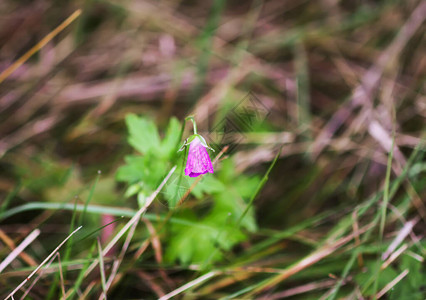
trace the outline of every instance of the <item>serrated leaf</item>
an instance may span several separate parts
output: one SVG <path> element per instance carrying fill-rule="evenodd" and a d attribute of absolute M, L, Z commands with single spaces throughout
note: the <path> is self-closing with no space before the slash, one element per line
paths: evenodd
<path fill-rule="evenodd" d="M 224 193 L 221 193 L 215 198 L 216 202 L 215 211 L 225 211 L 230 213 L 232 218 L 235 222 L 239 219 L 246 208 L 247 203 L 255 191 L 261 179 L 257 176 L 248 177 L 244 175 L 237 175 L 235 172 L 235 167 L 232 160 L 228 159 L 223 162 L 221 171 L 218 176 L 220 180 L 225 186 Z M 254 209 L 250 208 L 248 212 L 241 222 L 241 226 L 252 232 L 256 231 L 257 227 L 255 217 Z"/>
<path fill-rule="evenodd" d="M 142 154 L 146 154 L 151 151 L 154 152 L 159 151 L 160 146 L 160 142 L 158 132 L 155 124 L 151 121 L 145 118 L 141 118 L 133 114 L 126 115 L 126 124 L 128 128 L 129 133 L 128 140 L 129 144 Z"/>
<path fill-rule="evenodd" d="M 143 179 L 145 174 L 143 166 L 144 166 L 144 157 L 139 157 L 131 155 L 125 157 L 125 160 L 126 164 L 118 169 L 116 175 L 116 180 L 122 182 L 135 183 Z"/>
<path fill-rule="evenodd" d="M 195 186 L 191 192 L 196 198 L 200 199 L 202 198 L 204 194 L 209 194 L 209 195 L 223 191 L 225 189 L 225 185 L 213 176 L 209 175 L 203 177 L 201 181 Z M 196 180 L 193 178 L 189 178 L 188 176 L 188 179 L 191 183 Z"/>
<path fill-rule="evenodd" d="M 167 256 L 170 261 L 178 260 L 186 264 L 192 262 L 196 263 L 213 262 L 221 259 L 223 251 L 229 250 L 236 244 L 243 241 L 247 238 L 240 228 L 244 228 L 250 231 L 255 231 L 257 227 L 256 224 L 254 210 L 250 209 L 241 222 L 237 223 L 247 206 L 246 202 L 255 190 L 260 179 L 256 176 L 249 178 L 240 174 L 235 174 L 232 162 L 229 162 L 217 172 L 217 177 L 210 175 L 204 176 L 191 192 L 196 198 L 201 199 L 207 195 L 211 195 L 213 199 L 211 210 L 202 218 L 197 219 L 192 214 L 193 221 L 206 226 L 211 229 L 200 230 L 199 228 L 190 228 L 183 226 L 172 226 L 172 234 L 169 238 L 170 244 L 167 250 Z M 196 179 L 183 176 L 180 185 L 183 189 L 182 194 L 186 191 Z"/>
<path fill-rule="evenodd" d="M 141 190 L 143 185 L 136 183 L 137 184 L 133 184 L 128 187 L 124 195 L 127 198 L 131 197 L 131 196 L 135 195 Z"/>
<path fill-rule="evenodd" d="M 198 217 L 191 211 L 179 212 L 181 219 L 191 221 L 200 226 L 186 226 L 182 224 L 172 224 L 166 256 L 169 261 L 178 260 L 185 264 L 192 262 L 196 263 L 213 262 L 221 259 L 223 251 L 229 250 L 236 244 L 247 238 L 241 230 L 241 227 L 253 232 L 256 228 L 253 209 L 249 211 L 241 223 L 236 224 L 246 207 L 246 202 L 253 192 L 258 182 L 258 178 L 248 178 L 244 175 L 236 174 L 231 160 L 226 160 L 223 169 L 218 171 L 218 177 L 207 175 L 190 191 L 198 200 L 208 195 L 212 197 L 212 206 L 209 211 L 205 212 L 203 218 Z M 129 132 L 129 143 L 144 156 L 126 156 L 126 165 L 119 169 L 116 176 L 118 181 L 125 181 L 133 185 L 128 190 L 128 195 L 138 194 L 139 205 L 143 205 L 145 197 L 155 189 L 164 177 L 171 160 L 175 161 L 180 154 L 176 152 L 181 130 L 179 122 L 174 117 L 170 121 L 164 139 L 160 141 L 154 122 L 130 114 L 126 119 Z M 196 179 L 183 176 L 184 160 L 182 156 L 182 169 L 170 178 L 164 189 L 163 197 L 167 200 L 173 208 L 193 184 Z"/>
<path fill-rule="evenodd" d="M 138 193 L 137 198 L 138 204 L 140 208 L 144 206 L 145 206 L 147 197 L 145 193 L 142 191 Z"/>
<path fill-rule="evenodd" d="M 216 203 L 215 207 L 213 209 L 212 214 L 225 213 L 229 214 L 229 218 L 235 223 L 239 220 L 247 205 L 240 196 L 239 194 L 234 191 L 230 190 L 226 190 L 225 192 L 221 193 L 215 197 Z M 256 231 L 257 227 L 255 219 L 254 209 L 250 208 L 248 212 L 241 221 L 240 225 L 249 231 L 253 232 Z"/>
<path fill-rule="evenodd" d="M 380 271 L 380 273 L 377 278 L 378 280 L 378 290 L 383 289 L 385 285 L 392 281 L 398 274 L 391 266 L 390 266 L 385 269 Z M 355 276 L 356 283 L 357 281 L 362 289 L 364 285 L 368 283 L 371 278 L 372 273 L 376 270 L 376 261 L 366 262 L 366 269 L 370 271 L 359 273 Z M 374 292 L 374 288 L 373 284 L 370 284 L 365 293 L 366 296 L 371 296 Z"/>
<path fill-rule="evenodd" d="M 178 145 L 180 137 L 181 125 L 179 121 L 174 117 L 170 119 L 166 133 L 164 138 L 161 143 L 161 147 L 163 155 L 168 158 L 170 158 L 175 155 L 177 151 L 176 146 Z"/>
<path fill-rule="evenodd" d="M 257 176 L 248 177 L 246 176 L 239 176 L 237 180 L 233 182 L 233 185 L 239 195 L 246 201 L 248 201 L 251 196 L 256 192 L 257 185 L 259 184 L 260 180 L 261 179 Z"/>
<path fill-rule="evenodd" d="M 180 199 L 186 194 L 189 189 L 191 185 L 191 184 L 188 179 L 188 177 L 184 175 L 182 168 L 178 173 L 178 171 L 173 174 L 167 183 L 164 189 L 164 194 L 167 201 L 168 201 L 169 207 L 175 207 Z"/>
<path fill-rule="evenodd" d="M 389 293 L 389 299 L 394 300 L 406 299 L 413 300 L 424 300 L 424 294 L 422 291 L 422 285 L 424 285 L 426 281 L 426 275 L 424 270 L 422 270 L 422 263 L 412 257 L 405 254 L 401 256 L 401 260 L 399 268 L 401 272 L 404 270 L 410 270 L 406 277 L 395 286 Z"/>
<path fill-rule="evenodd" d="M 225 215 L 219 220 L 214 216 L 207 217 L 203 220 L 198 220 L 192 212 L 186 212 L 184 217 L 203 226 L 203 230 L 198 227 L 191 227 L 179 225 L 172 226 L 172 236 L 170 244 L 166 252 L 166 259 L 171 262 L 178 260 L 184 264 L 195 263 L 204 264 L 207 260 L 210 264 L 222 258 L 222 251 L 218 251 L 218 247 L 223 250 L 229 250 L 237 243 L 245 239 L 245 235 L 231 224 L 227 223 L 227 216 Z"/>

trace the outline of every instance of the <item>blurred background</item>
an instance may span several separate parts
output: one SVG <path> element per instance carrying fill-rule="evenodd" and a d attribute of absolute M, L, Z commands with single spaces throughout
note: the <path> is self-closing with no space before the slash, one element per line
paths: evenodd
<path fill-rule="evenodd" d="M 0 296 L 6 297 L 78 224 L 84 225 L 83 232 L 61 254 L 64 272 L 55 261 L 28 292 L 28 299 L 82 298 L 147 299 L 176 296 L 185 299 L 256 299 L 374 299 L 424 299 L 426 289 L 425 256 L 426 181 L 425 140 L 426 136 L 425 37 L 426 2 L 414 0 L 358 1 L 335 0 L 171 1 L 116 0 L 65 1 L 20 1 L 4 0 L 0 2 L 0 263 L 35 229 L 41 229 L 38 237 L 0 272 Z M 215 174 L 205 175 L 197 189 L 183 175 L 174 175 L 138 227 L 126 245 L 124 236 L 105 256 L 105 268 L 79 277 L 98 256 L 96 235 L 104 247 L 130 219 L 176 163 L 180 172 L 184 157 L 173 154 L 193 131 L 188 121 L 181 136 L 181 127 L 188 115 L 194 115 L 200 133 L 214 146 Z M 177 197 L 166 193 L 173 183 L 179 186 L 186 185 Z M 105 274 L 112 280 L 106 288 L 102 280 Z M 193 224 L 209 227 L 209 234 Z M 118 271 L 112 266 L 119 261 Z"/>

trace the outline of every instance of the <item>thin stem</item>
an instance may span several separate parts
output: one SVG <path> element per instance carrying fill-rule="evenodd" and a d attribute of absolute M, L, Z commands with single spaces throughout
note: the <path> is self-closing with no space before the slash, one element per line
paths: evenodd
<path fill-rule="evenodd" d="M 190 117 L 185 118 L 185 120 L 191 120 L 193 124 L 193 128 L 194 134 L 197 134 L 197 128 L 195 120 L 193 116 L 188 116 Z"/>

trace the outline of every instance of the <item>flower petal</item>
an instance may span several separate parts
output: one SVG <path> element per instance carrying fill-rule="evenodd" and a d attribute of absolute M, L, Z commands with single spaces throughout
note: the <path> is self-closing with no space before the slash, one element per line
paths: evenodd
<path fill-rule="evenodd" d="M 199 138 L 197 136 L 189 145 L 188 157 L 186 166 L 185 171 L 185 175 L 192 177 L 196 177 L 203 174 L 209 173 L 213 173 L 213 167 L 210 158 L 206 149 L 202 144 Z"/>

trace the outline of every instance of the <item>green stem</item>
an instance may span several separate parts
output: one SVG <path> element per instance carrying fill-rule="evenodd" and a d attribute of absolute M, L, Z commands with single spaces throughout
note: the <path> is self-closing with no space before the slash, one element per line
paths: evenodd
<path fill-rule="evenodd" d="M 197 134 L 197 128 L 196 123 L 193 116 L 188 116 L 190 117 L 185 118 L 185 120 L 191 120 L 193 124 L 193 128 L 194 134 Z"/>

